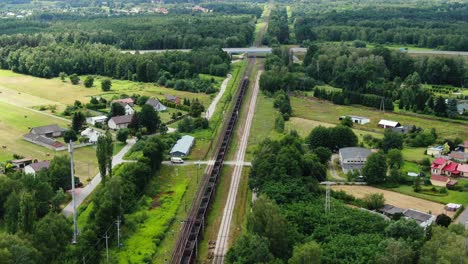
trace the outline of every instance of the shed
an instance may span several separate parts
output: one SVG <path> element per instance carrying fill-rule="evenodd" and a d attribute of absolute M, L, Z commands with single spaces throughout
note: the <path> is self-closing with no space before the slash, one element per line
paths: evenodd
<path fill-rule="evenodd" d="M 192 146 L 193 146 L 195 139 L 194 137 L 188 135 L 184 135 L 181 139 L 179 139 L 175 145 L 173 147 L 170 152 L 171 157 L 184 157 L 188 155 Z"/>
<path fill-rule="evenodd" d="M 99 123 L 101 123 L 101 124 L 106 122 L 107 118 L 107 116 L 102 115 L 104 116 L 88 117 L 86 120 L 87 123 L 91 125 L 95 125 Z"/>
<path fill-rule="evenodd" d="M 58 137 L 62 136 L 64 131 L 66 131 L 66 129 L 61 128 L 56 124 L 52 124 L 50 125 L 43 126 L 37 127 L 35 127 L 30 130 L 30 133 L 33 134 L 39 135 L 51 138 L 52 137 Z"/>
<path fill-rule="evenodd" d="M 355 123 L 363 125 L 369 123 L 370 121 L 370 119 L 365 117 L 356 116 L 348 115 L 344 115 L 346 116 L 341 116 L 340 115 L 339 120 L 342 120 L 346 118 L 347 117 L 351 118 L 352 122 Z"/>
<path fill-rule="evenodd" d="M 426 153 L 426 154 L 431 156 L 442 155 L 442 154 L 444 151 L 444 147 L 440 145 L 438 146 L 432 146 L 427 148 Z"/>
<path fill-rule="evenodd" d="M 401 125 L 400 123 L 395 121 L 387 120 L 382 119 L 378 124 L 379 127 L 384 128 L 393 128 L 400 127 Z"/>
<path fill-rule="evenodd" d="M 425 213 L 413 209 L 409 209 L 404 212 L 404 216 L 407 218 L 415 220 L 421 227 L 425 228 L 430 225 L 435 221 L 436 217 L 433 215 Z"/>

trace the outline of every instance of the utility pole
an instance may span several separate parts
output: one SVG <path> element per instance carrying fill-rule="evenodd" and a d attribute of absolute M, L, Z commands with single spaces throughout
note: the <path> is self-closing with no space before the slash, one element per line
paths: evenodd
<path fill-rule="evenodd" d="M 118 216 L 118 220 L 116 220 L 117 230 L 117 236 L 118 248 L 122 247 L 121 246 L 120 240 L 121 234 L 120 225 L 121 223 L 120 216 Z"/>
<path fill-rule="evenodd" d="M 73 214 L 74 230 L 72 244 L 76 244 L 77 242 L 77 235 L 78 231 L 77 220 L 76 206 L 75 193 L 75 188 L 74 169 L 74 158 L 73 153 L 74 155 L 73 143 L 70 139 L 69 144 L 70 161 L 71 171 L 71 178 L 72 192 L 71 190 L 72 196 Z"/>
<path fill-rule="evenodd" d="M 325 211 L 326 213 L 330 212 L 330 184 L 328 181 L 326 184 L 326 194 L 325 207 Z"/>
<path fill-rule="evenodd" d="M 198 160 L 197 169 L 197 175 L 196 182 L 198 186 L 199 178 L 199 174 L 200 164 L 200 160 Z"/>
<path fill-rule="evenodd" d="M 107 232 L 106 232 L 104 237 L 106 242 L 106 254 L 107 264 L 109 261 L 109 257 L 108 244 L 108 240 L 109 236 L 107 234 Z"/>

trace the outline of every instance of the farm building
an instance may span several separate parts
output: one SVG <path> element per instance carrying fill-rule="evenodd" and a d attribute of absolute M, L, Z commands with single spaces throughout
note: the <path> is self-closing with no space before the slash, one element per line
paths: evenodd
<path fill-rule="evenodd" d="M 170 152 L 171 157 L 184 157 L 188 155 L 192 146 L 193 146 L 195 138 L 191 136 L 187 135 L 183 135 L 181 139 L 179 139 L 175 145 L 173 147 Z"/>
<path fill-rule="evenodd" d="M 406 134 L 414 130 L 415 128 L 415 126 L 413 125 L 405 125 L 403 126 L 402 126 L 391 128 L 393 132 L 401 133 L 402 134 Z"/>
<path fill-rule="evenodd" d="M 27 165 L 32 164 L 34 161 L 38 161 L 31 158 L 23 158 L 21 159 L 17 159 L 11 160 L 11 164 L 12 164 L 14 169 L 20 169 L 25 168 Z"/>
<path fill-rule="evenodd" d="M 453 151 L 447 155 L 454 160 L 460 162 L 468 162 L 468 153 L 463 152 L 459 151 Z"/>
<path fill-rule="evenodd" d="M 130 124 L 133 117 L 133 115 L 125 115 L 123 116 L 116 116 L 111 118 L 108 122 L 108 127 L 111 129 L 117 130 L 123 128 L 127 128 L 129 124 Z"/>
<path fill-rule="evenodd" d="M 380 212 L 387 216 L 392 217 L 396 215 L 397 214 L 399 214 L 408 219 L 411 219 L 416 221 L 421 227 L 425 228 L 430 225 L 435 221 L 436 217 L 433 215 L 425 213 L 412 209 L 406 209 L 387 204 L 385 204 L 384 207 L 378 210 Z"/>
<path fill-rule="evenodd" d="M 102 133 L 92 128 L 88 128 L 81 132 L 81 136 L 85 137 L 87 140 L 87 142 L 95 144 L 95 142 L 96 144 L 98 139 L 102 134 Z"/>
<path fill-rule="evenodd" d="M 104 124 L 106 122 L 107 118 L 107 116 L 97 116 L 95 117 L 90 117 L 86 118 L 86 120 L 87 124 L 91 125 L 95 126 L 93 125 L 100 124 Z"/>
<path fill-rule="evenodd" d="M 395 121 L 387 120 L 382 119 L 382 120 L 379 121 L 378 126 L 382 128 L 393 128 L 400 127 L 401 125 L 400 123 Z"/>
<path fill-rule="evenodd" d="M 430 225 L 436 220 L 436 216 L 418 211 L 413 209 L 408 209 L 402 214 L 408 219 L 412 219 L 416 221 L 421 227 L 425 228 Z"/>
<path fill-rule="evenodd" d="M 426 153 L 427 155 L 434 156 L 442 155 L 442 154 L 444 151 L 444 146 L 438 145 L 440 146 L 435 146 L 429 147 L 427 148 Z"/>
<path fill-rule="evenodd" d="M 180 98 L 172 95 L 166 95 L 166 100 L 170 102 L 172 102 L 176 104 L 180 104 L 181 102 Z"/>
<path fill-rule="evenodd" d="M 151 105 L 155 110 L 155 111 L 159 112 L 166 111 L 167 109 L 167 107 L 162 104 L 159 100 L 154 98 L 151 98 L 147 100 L 146 104 Z"/>
<path fill-rule="evenodd" d="M 366 162 L 368 157 L 371 153 L 371 151 L 367 149 L 358 147 L 349 147 L 347 148 L 343 148 L 339 149 L 339 157 L 341 166 L 344 173 L 351 171 L 357 170 L 361 170 Z"/>
<path fill-rule="evenodd" d="M 48 169 L 50 164 L 50 161 L 43 161 L 39 162 L 33 163 L 29 165 L 24 168 L 24 172 L 26 173 L 35 175 L 38 172 L 44 169 Z"/>
<path fill-rule="evenodd" d="M 48 148 L 54 150 L 58 150 L 65 147 L 65 145 L 64 144 L 49 137 L 32 133 L 28 133 L 28 134 L 23 135 L 23 139 L 29 142 Z"/>
<path fill-rule="evenodd" d="M 346 116 L 341 116 L 340 115 L 339 120 L 343 120 L 344 119 L 347 117 L 351 118 L 352 122 L 355 123 L 363 125 L 369 123 L 370 121 L 370 119 L 368 118 L 358 116 L 344 115 Z"/>
<path fill-rule="evenodd" d="M 60 128 L 57 124 L 53 124 L 51 125 L 43 126 L 39 127 L 31 128 L 30 133 L 32 134 L 39 135 L 51 138 L 61 137 L 66 130 L 67 129 Z"/>

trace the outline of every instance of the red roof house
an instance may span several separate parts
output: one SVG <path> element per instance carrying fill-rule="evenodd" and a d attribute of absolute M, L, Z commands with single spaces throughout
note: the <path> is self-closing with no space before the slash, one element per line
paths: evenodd
<path fill-rule="evenodd" d="M 440 175 L 444 173 L 441 172 L 445 165 L 445 164 L 449 161 L 444 158 L 439 157 L 434 160 L 431 166 L 431 173 L 436 175 Z"/>
<path fill-rule="evenodd" d="M 442 170 L 442 174 L 449 176 L 456 177 L 457 177 L 461 174 L 460 173 L 457 168 L 458 168 L 459 164 L 451 161 L 448 161 L 446 165 L 444 166 Z"/>
<path fill-rule="evenodd" d="M 460 173 L 460 176 L 464 177 L 468 177 L 468 164 L 460 164 L 457 169 Z"/>
<path fill-rule="evenodd" d="M 119 103 L 124 105 L 127 104 L 131 106 L 135 105 L 134 104 L 134 100 L 131 98 L 124 98 L 122 99 L 117 99 L 112 101 L 111 104 L 115 103 Z"/>
<path fill-rule="evenodd" d="M 432 175 L 430 179 L 432 185 L 442 187 L 446 187 L 446 185 L 450 180 L 449 178 L 444 176 L 438 175 Z"/>

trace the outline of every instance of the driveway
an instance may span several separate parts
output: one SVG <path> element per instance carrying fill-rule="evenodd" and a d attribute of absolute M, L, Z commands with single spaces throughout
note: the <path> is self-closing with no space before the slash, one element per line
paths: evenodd
<path fill-rule="evenodd" d="M 101 181 L 101 176 L 99 172 L 91 181 L 88 185 L 83 188 L 75 188 L 75 194 L 76 208 L 78 208 L 87 197 L 91 194 Z M 126 147 L 122 148 L 120 152 L 113 157 L 112 164 L 112 168 L 126 161 L 122 159 L 125 155 L 136 142 L 136 139 L 128 139 Z M 71 216 L 73 213 L 73 205 L 71 201 L 61 212 L 67 217 Z"/>
<path fill-rule="evenodd" d="M 210 120 L 213 115 L 215 112 L 217 104 L 223 95 L 226 89 L 228 83 L 232 76 L 231 74 L 228 74 L 226 79 L 224 79 L 221 85 L 219 93 L 217 95 L 212 102 L 208 108 L 205 113 L 205 118 L 209 120 Z"/>

